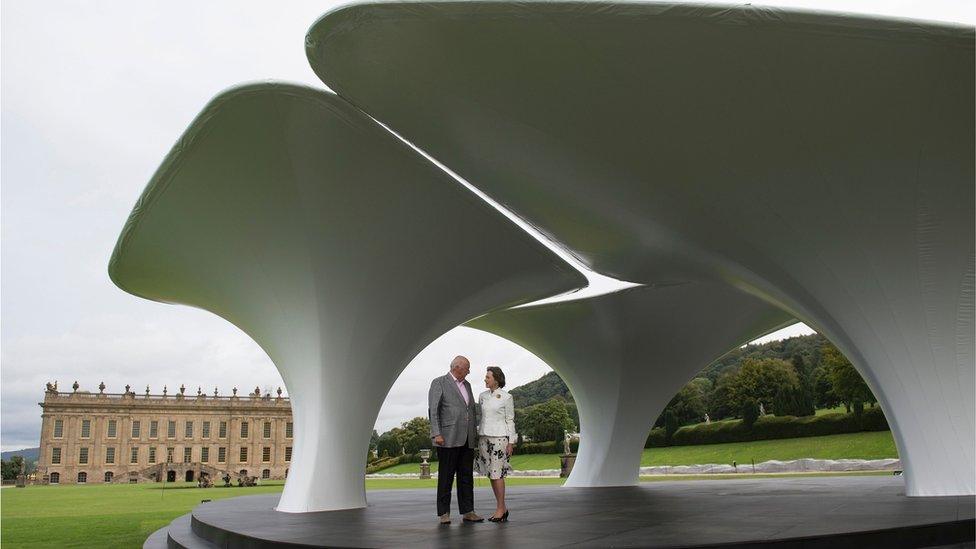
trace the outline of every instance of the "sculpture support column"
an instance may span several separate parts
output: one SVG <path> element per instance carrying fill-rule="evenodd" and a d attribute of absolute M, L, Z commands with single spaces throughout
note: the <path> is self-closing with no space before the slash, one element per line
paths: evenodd
<path fill-rule="evenodd" d="M 122 232 L 108 271 L 114 282 L 128 292 L 157 301 L 188 304 L 214 312 L 247 332 L 267 353 L 281 373 L 291 397 L 295 422 L 293 460 L 277 510 L 298 513 L 365 506 L 364 471 L 369 437 L 383 399 L 401 371 L 420 350 L 446 331 L 481 314 L 577 289 L 585 284 L 585 277 L 357 109 L 332 94 L 299 86 L 272 83 L 244 86 L 219 95 L 192 124 L 147 186 Z"/>
<path fill-rule="evenodd" d="M 588 299 L 498 311 L 469 322 L 469 326 L 510 339 L 534 353 L 560 374 L 570 389 L 579 409 L 581 436 L 577 460 L 565 486 L 584 487 L 631 485 L 637 483 L 642 449 L 655 419 L 682 386 L 707 365 L 736 347 L 793 322 L 792 316 L 750 295 L 722 283 L 693 281 L 661 287 L 639 287 Z"/>

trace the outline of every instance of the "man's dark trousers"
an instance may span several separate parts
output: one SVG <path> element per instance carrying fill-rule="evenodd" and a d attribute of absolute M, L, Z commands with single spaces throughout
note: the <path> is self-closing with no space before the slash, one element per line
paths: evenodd
<path fill-rule="evenodd" d="M 451 493 L 455 475 L 457 476 L 457 487 L 459 510 L 462 515 L 473 511 L 473 466 L 474 452 L 465 440 L 464 446 L 447 448 L 437 447 L 438 467 L 437 512 L 438 516 L 450 513 Z"/>

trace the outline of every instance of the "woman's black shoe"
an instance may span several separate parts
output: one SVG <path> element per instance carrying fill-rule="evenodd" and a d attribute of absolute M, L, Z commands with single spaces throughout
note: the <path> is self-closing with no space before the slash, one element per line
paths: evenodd
<path fill-rule="evenodd" d="M 509 510 L 505 510 L 507 511 L 500 517 L 497 517 L 493 516 L 489 518 L 489 521 L 494 522 L 507 522 L 508 520 L 509 514 Z"/>

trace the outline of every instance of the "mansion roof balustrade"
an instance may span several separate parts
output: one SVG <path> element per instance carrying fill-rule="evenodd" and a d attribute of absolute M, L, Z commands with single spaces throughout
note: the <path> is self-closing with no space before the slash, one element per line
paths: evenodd
<path fill-rule="evenodd" d="M 105 393 L 105 383 L 100 383 L 98 392 L 81 391 L 78 382 L 73 383 L 72 391 L 59 391 L 56 382 L 47 384 L 43 403 L 39 403 L 46 409 L 51 406 L 90 406 L 94 404 L 113 407 L 148 406 L 169 406 L 185 408 L 189 406 L 218 407 L 234 406 L 249 407 L 273 407 L 290 408 L 290 398 L 283 395 L 281 387 L 277 388 L 277 395 L 273 396 L 269 393 L 262 393 L 259 387 L 245 396 L 237 396 L 238 389 L 234 387 L 230 396 L 219 395 L 218 389 L 214 388 L 213 394 L 207 395 L 199 386 L 195 395 L 185 395 L 185 387 L 181 385 L 177 393 L 171 395 L 165 385 L 161 394 L 151 394 L 149 385 L 141 395 L 131 390 L 131 386 L 126 385 L 124 393 Z"/>

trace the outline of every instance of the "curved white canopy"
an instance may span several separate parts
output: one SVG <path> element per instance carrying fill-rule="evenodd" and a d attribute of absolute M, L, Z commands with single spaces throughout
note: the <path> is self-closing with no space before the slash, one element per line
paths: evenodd
<path fill-rule="evenodd" d="M 615 486 L 636 484 L 642 449 L 653 423 L 676 392 L 700 370 L 729 351 L 795 320 L 779 309 L 723 283 L 693 282 L 657 287 L 639 287 L 589 299 L 497 311 L 471 321 L 466 325 L 505 337 L 533 352 L 561 375 L 573 393 L 579 410 L 581 435 L 578 458 L 566 486 Z"/>
<path fill-rule="evenodd" d="M 855 363 L 879 398 L 890 421 L 906 471 L 906 490 L 911 496 L 976 493 L 974 306 L 974 32 L 970 27 L 749 7 L 688 6 L 667 4 L 453 2 L 351 5 L 326 15 L 310 29 L 305 45 L 314 70 L 329 86 L 566 247 L 596 271 L 630 281 L 655 284 L 704 279 L 721 280 L 775 303 L 827 336 Z"/>
<path fill-rule="evenodd" d="M 484 313 L 568 291 L 585 285 L 585 278 L 491 207 L 336 95 L 290 84 L 257 84 L 229 90 L 213 100 L 185 132 L 144 191 L 122 233 L 108 270 L 114 282 L 125 291 L 153 300 L 185 304 L 209 310 L 240 327 L 260 344 L 277 366 L 290 392 L 295 425 L 293 460 L 278 510 L 295 512 L 364 507 L 365 451 L 381 403 L 400 372 L 421 349 L 447 330 Z"/>

